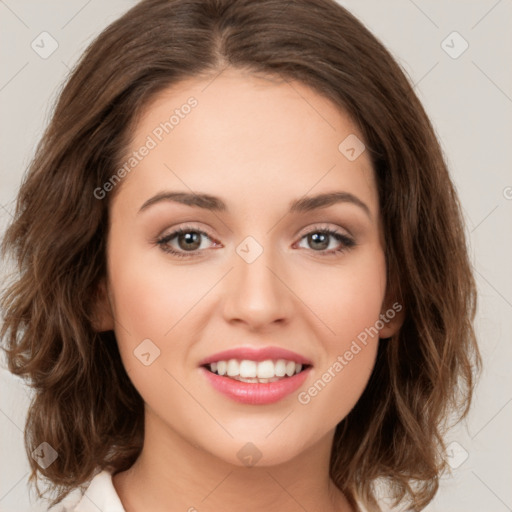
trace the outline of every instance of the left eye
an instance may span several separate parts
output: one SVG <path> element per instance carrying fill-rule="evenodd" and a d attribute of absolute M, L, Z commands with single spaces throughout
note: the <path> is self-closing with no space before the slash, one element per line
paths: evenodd
<path fill-rule="evenodd" d="M 159 238 L 156 242 L 164 251 L 179 257 L 194 257 L 199 255 L 201 244 L 201 237 L 205 237 L 211 241 L 211 237 L 205 232 L 191 227 L 182 227 L 163 237 Z M 313 251 L 325 255 L 344 252 L 354 246 L 355 242 L 351 237 L 333 230 L 332 229 L 314 229 L 301 237 L 301 241 L 305 239 L 308 243 L 313 245 Z M 338 241 L 341 246 L 340 247 L 328 249 L 331 239 Z M 172 247 L 170 242 L 177 238 L 178 246 L 178 250 Z"/>
<path fill-rule="evenodd" d="M 312 244 L 322 251 L 313 251 L 318 252 L 325 251 L 326 254 L 330 254 L 342 252 L 356 245 L 353 239 L 346 235 L 330 229 L 316 229 L 303 236 L 301 240 L 306 239 L 307 242 Z M 326 250 L 330 246 L 329 241 L 334 239 L 340 243 L 342 246 L 334 249 Z"/>

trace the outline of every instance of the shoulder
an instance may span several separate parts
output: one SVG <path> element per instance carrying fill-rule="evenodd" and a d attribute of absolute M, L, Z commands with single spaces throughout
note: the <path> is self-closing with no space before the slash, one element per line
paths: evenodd
<path fill-rule="evenodd" d="M 104 470 L 95 475 L 91 481 L 86 490 L 82 493 L 75 490 L 64 500 L 58 505 L 49 509 L 48 512 L 98 512 L 99 509 L 102 512 L 125 512 L 119 497 L 114 487 L 112 480 L 112 475 L 108 470 Z"/>

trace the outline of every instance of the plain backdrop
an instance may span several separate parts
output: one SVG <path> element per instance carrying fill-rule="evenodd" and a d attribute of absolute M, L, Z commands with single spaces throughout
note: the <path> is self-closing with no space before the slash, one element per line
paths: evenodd
<path fill-rule="evenodd" d="M 511 438 L 512 412 L 511 338 L 512 324 L 512 165 L 512 0 L 437 1 L 414 0 L 341 0 L 341 4 L 348 8 L 385 44 L 407 73 L 427 111 L 439 137 L 464 208 L 469 246 L 479 290 L 477 330 L 484 361 L 484 371 L 476 391 L 474 406 L 468 419 L 450 432 L 452 474 L 442 478 L 439 493 L 426 511 L 503 512 L 512 511 L 512 442 Z M 10 219 L 18 187 L 51 112 L 52 105 L 70 69 L 92 39 L 110 23 L 135 4 L 135 0 L 46 0 L 1 0 L 0 5 L 1 44 L 0 91 L 1 168 L 0 173 L 0 229 L 2 233 Z M 22 382 L 2 368 L 0 390 L 0 512 L 45 511 L 46 504 L 37 502 L 27 486 L 29 468 L 23 444 L 23 429 L 30 396 Z M 48 39 L 47 49 L 59 45 L 49 57 L 43 58 L 30 46 L 43 32 L 48 32 L 56 43 Z"/>

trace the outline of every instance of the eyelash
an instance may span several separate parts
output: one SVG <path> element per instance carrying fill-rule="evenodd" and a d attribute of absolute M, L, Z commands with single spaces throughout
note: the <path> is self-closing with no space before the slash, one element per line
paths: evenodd
<path fill-rule="evenodd" d="M 169 234 L 159 238 L 155 242 L 163 251 L 178 257 L 197 257 L 201 251 L 189 252 L 177 251 L 171 248 L 168 243 L 177 236 L 186 233 L 194 232 L 203 235 L 212 240 L 212 238 L 205 232 L 192 226 L 184 226 Z M 325 228 L 315 227 L 300 238 L 300 242 L 309 235 L 314 234 L 325 234 L 331 236 L 343 244 L 340 248 L 320 251 L 312 251 L 324 256 L 331 256 L 340 253 L 340 254 L 348 250 L 356 245 L 355 241 L 346 235 L 334 230 Z"/>

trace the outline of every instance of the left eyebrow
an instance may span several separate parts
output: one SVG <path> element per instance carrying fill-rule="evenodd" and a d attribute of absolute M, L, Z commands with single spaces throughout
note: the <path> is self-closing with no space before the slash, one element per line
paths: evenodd
<path fill-rule="evenodd" d="M 330 193 L 325 193 L 314 196 L 307 196 L 291 201 L 289 205 L 289 209 L 290 213 L 306 213 L 318 209 L 325 208 L 338 203 L 350 203 L 355 205 L 362 209 L 371 220 L 372 216 L 369 207 L 361 200 L 353 194 L 346 192 L 332 192 Z M 150 206 L 163 201 L 168 201 L 175 202 L 189 206 L 205 209 L 211 211 L 224 212 L 228 211 L 227 205 L 221 198 L 207 194 L 163 191 L 144 202 L 140 208 L 139 213 L 150 207 Z"/>
<path fill-rule="evenodd" d="M 339 203 L 351 203 L 361 208 L 371 220 L 372 216 L 369 207 L 361 200 L 353 194 L 346 192 L 334 192 L 330 193 L 326 193 L 313 196 L 308 196 L 295 200 L 290 203 L 290 213 L 302 213 L 311 211 L 317 209 L 324 208 Z"/>

